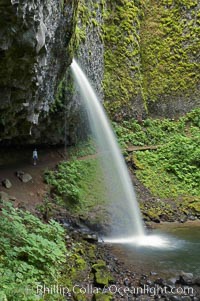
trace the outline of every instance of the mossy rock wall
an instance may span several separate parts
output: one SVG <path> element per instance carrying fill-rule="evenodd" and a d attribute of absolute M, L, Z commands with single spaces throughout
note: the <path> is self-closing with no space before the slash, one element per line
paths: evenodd
<path fill-rule="evenodd" d="M 105 20 L 104 29 L 104 35 L 105 51 L 104 55 L 105 63 L 104 85 L 105 99 L 105 105 L 111 116 L 117 119 L 121 119 L 125 117 L 140 114 L 144 111 L 144 108 L 141 83 L 142 82 L 140 52 L 140 35 L 139 37 L 140 24 L 143 12 L 140 0 L 137 4 L 133 1 L 121 0 L 123 1 L 110 1 L 106 2 L 104 16 Z"/>
<path fill-rule="evenodd" d="M 151 0 L 139 0 L 135 1 L 122 0 L 118 1 L 107 1 L 105 12 L 104 40 L 105 46 L 105 74 L 104 79 L 105 101 L 106 106 L 112 117 L 116 119 L 120 119 L 131 115 L 140 118 L 145 115 L 173 117 L 184 113 L 196 107 L 200 106 L 199 80 L 200 74 L 200 60 L 199 56 L 200 42 L 200 3 L 196 0 L 186 0 L 182 1 L 176 0 L 163 0 L 159 1 Z"/>
<path fill-rule="evenodd" d="M 144 19 L 142 23 L 140 32 L 141 42 L 141 56 L 143 80 L 142 86 L 143 86 L 145 98 L 150 113 L 154 116 L 160 116 L 172 117 L 186 112 L 196 107 L 200 106 L 200 59 L 199 55 L 200 43 L 200 3 L 196 0 L 173 1 L 169 0 L 164 0 L 160 1 L 149 1 L 144 10 Z"/>

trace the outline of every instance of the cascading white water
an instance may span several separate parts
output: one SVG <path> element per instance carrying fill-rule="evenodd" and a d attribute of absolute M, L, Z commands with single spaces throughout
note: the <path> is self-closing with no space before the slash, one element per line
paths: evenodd
<path fill-rule="evenodd" d="M 113 132 L 105 112 L 99 100 L 86 76 L 74 59 L 71 66 L 74 77 L 78 85 L 80 94 L 86 108 L 88 114 L 90 125 L 95 137 L 98 148 L 98 150 L 102 160 L 104 173 L 109 190 L 109 197 L 111 200 L 111 210 L 113 214 L 113 224 L 115 225 L 111 235 L 119 237 L 119 236 L 128 237 L 132 235 L 137 236 L 144 236 L 144 230 L 140 212 L 133 187 L 129 173 Z M 116 225 L 120 225 L 118 229 Z"/>

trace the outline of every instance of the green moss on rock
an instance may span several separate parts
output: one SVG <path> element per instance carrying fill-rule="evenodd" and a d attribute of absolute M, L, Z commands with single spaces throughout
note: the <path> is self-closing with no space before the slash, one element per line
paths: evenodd
<path fill-rule="evenodd" d="M 121 113 L 123 107 L 128 112 L 130 111 L 133 99 L 142 94 L 141 87 L 140 58 L 139 34 L 141 11 L 140 6 L 131 1 L 123 0 L 118 2 L 108 1 L 105 12 L 104 38 L 105 48 L 105 53 L 104 57 L 105 61 L 104 89 L 105 93 L 105 101 L 106 107 L 110 114 L 121 119 Z"/>
<path fill-rule="evenodd" d="M 110 274 L 110 273 L 107 268 L 106 262 L 102 260 L 98 260 L 97 263 L 92 266 L 93 269 L 95 274 L 95 280 L 96 284 L 106 286 L 108 285 L 110 281 L 113 281 L 113 277 Z M 99 298 L 98 300 L 100 300 Z"/>
<path fill-rule="evenodd" d="M 110 301 L 114 300 L 112 295 L 110 294 L 106 294 L 98 293 L 100 294 L 95 294 L 94 298 L 92 299 L 95 301 Z"/>
<path fill-rule="evenodd" d="M 144 0 L 132 1 L 122 0 L 120 1 L 108 1 L 105 12 L 104 40 L 105 46 L 105 74 L 104 78 L 105 104 L 108 111 L 115 119 L 121 119 L 125 116 L 134 115 L 139 115 L 145 111 L 152 113 L 159 110 L 159 106 L 155 106 L 154 103 L 162 103 L 162 110 L 169 114 L 165 107 L 169 106 L 171 111 L 186 112 L 199 104 L 199 91 L 200 69 L 199 53 L 200 43 L 200 17 L 198 1 L 191 0 L 179 1 L 163 0 L 159 1 L 151 0 Z"/>
<path fill-rule="evenodd" d="M 152 0 L 147 2 L 144 12 L 144 16 L 140 32 L 141 44 L 141 56 L 143 80 L 142 82 L 145 98 L 150 102 L 159 101 L 162 96 L 176 97 L 185 95 L 189 97 L 198 91 L 198 85 L 200 77 L 200 66 L 198 56 L 198 50 L 200 46 L 200 28 L 197 22 L 199 18 L 198 16 L 197 1 L 167 1 L 165 0 L 157 2 Z"/>

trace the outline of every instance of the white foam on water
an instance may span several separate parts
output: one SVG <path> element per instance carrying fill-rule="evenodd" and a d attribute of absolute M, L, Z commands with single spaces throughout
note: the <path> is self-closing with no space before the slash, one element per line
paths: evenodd
<path fill-rule="evenodd" d="M 136 236 L 120 238 L 103 238 L 103 242 L 105 243 L 116 244 L 126 244 L 143 247 L 147 247 L 165 249 L 174 248 L 170 239 L 166 237 L 162 237 L 158 235 L 144 235 L 142 236 Z"/>

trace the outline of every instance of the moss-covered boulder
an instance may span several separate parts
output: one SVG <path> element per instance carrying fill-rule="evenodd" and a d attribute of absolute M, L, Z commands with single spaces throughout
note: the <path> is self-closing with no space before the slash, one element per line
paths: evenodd
<path fill-rule="evenodd" d="M 94 301 L 110 301 L 114 300 L 113 296 L 110 294 L 106 294 L 98 293 L 100 294 L 95 294 L 93 300 Z"/>
<path fill-rule="evenodd" d="M 102 260 L 98 260 L 97 263 L 93 264 L 92 268 L 94 272 L 95 277 L 94 281 L 95 280 L 96 285 L 105 286 L 106 286 L 110 283 L 109 282 L 114 280 L 107 268 L 106 262 Z"/>

